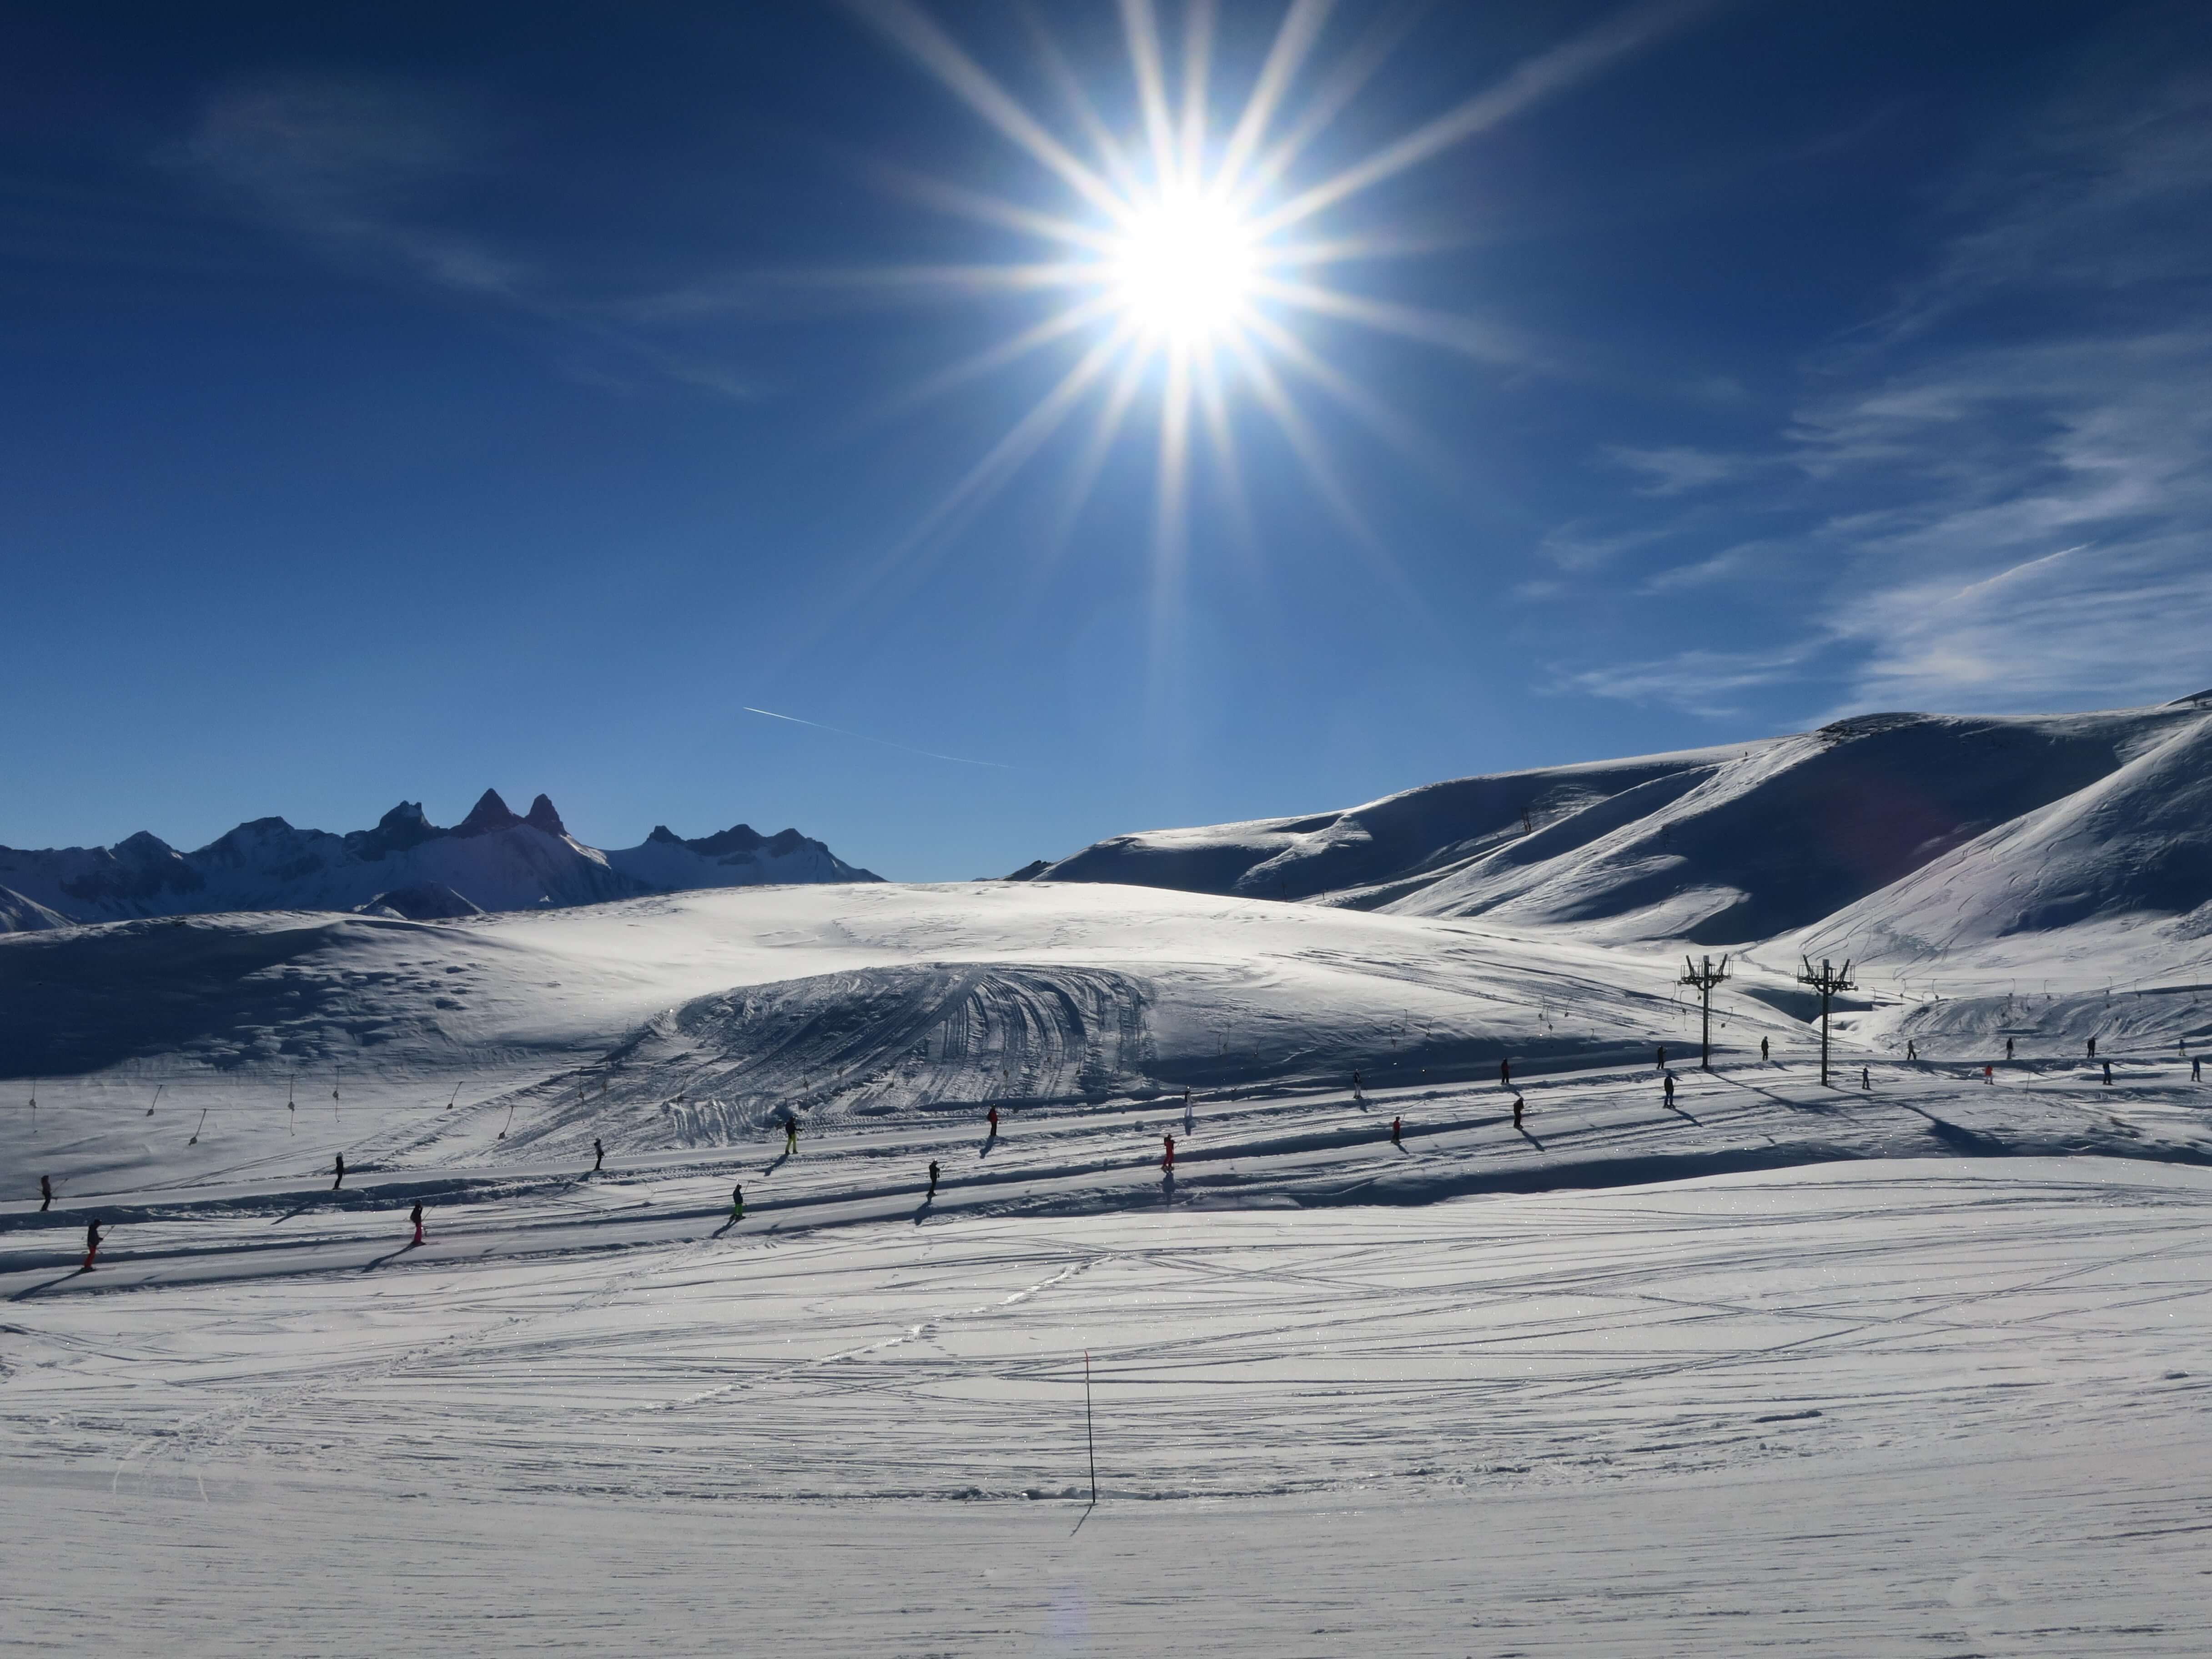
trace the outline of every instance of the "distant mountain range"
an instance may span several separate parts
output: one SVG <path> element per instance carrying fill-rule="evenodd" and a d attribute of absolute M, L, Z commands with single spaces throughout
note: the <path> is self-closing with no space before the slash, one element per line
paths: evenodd
<path fill-rule="evenodd" d="M 107 848 L 21 850 L 0 847 L 0 933 L 36 931 L 77 923 L 190 914 L 276 909 L 347 910 L 422 921 L 544 906 L 569 906 L 678 890 L 755 884 L 876 882 L 881 878 L 842 861 L 823 843 L 789 829 L 767 837 L 742 824 L 708 837 L 686 841 L 659 825 L 638 847 L 602 851 L 574 840 L 544 793 L 518 817 L 489 789 L 459 825 L 432 825 L 419 803 L 401 802 L 372 829 L 340 835 L 295 828 L 280 817 L 251 820 L 198 850 L 181 853 L 146 831 Z"/>
<path fill-rule="evenodd" d="M 1434 917 L 1486 916 L 1516 927 L 1565 927 L 1596 941 L 1743 945 L 1790 934 L 1811 950 L 1881 947 L 1910 955 L 2103 921 L 2162 919 L 2182 937 L 2212 937 L 2212 690 L 2155 707 L 2065 715 L 2002 718 L 1887 713 L 1841 720 L 1814 732 L 1621 761 L 1585 763 L 1437 782 L 1340 811 L 1113 836 L 1054 863 L 1029 865 L 1008 880 L 1112 882 Z"/>

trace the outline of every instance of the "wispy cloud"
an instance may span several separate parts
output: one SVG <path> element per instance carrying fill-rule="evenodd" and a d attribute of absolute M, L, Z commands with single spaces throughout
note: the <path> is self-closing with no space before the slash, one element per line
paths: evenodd
<path fill-rule="evenodd" d="M 757 395 L 757 384 L 726 362 L 645 331 L 607 300 L 566 293 L 558 270 L 512 251 L 480 228 L 483 198 L 505 179 L 511 132 L 481 97 L 405 80 L 289 74 L 225 85 L 209 95 L 191 132 L 165 158 L 218 204 L 313 251 L 319 258 L 380 279 L 421 284 L 527 315 L 565 337 L 556 358 L 582 379 L 618 386 L 632 377 L 594 360 L 610 355 L 627 368 L 741 400 Z"/>
<path fill-rule="evenodd" d="M 1584 670 L 1561 677 L 1560 686 L 1589 695 L 1635 702 L 1656 702 L 1711 718 L 1738 718 L 1745 713 L 1745 700 L 1738 694 L 1802 680 L 1808 667 L 1826 649 L 1825 641 L 1802 641 L 1768 650 L 1734 652 L 1692 649 L 1659 659 Z"/>
<path fill-rule="evenodd" d="M 1670 519 L 1589 516 L 1557 533 L 1580 562 L 1541 549 L 1563 571 L 1589 572 L 1643 549 L 1641 593 L 1687 592 L 1728 581 L 1812 592 L 1788 647 L 1736 655 L 1698 651 L 1565 676 L 1564 684 L 1596 695 L 1645 698 L 1708 713 L 1732 712 L 1727 691 L 1796 684 L 1838 711 L 1871 706 L 1990 710 L 2160 702 L 2212 682 L 2212 330 L 2203 324 L 2212 291 L 2212 77 L 2148 66 L 2139 52 L 2130 70 L 2114 54 L 2086 82 L 1996 143 L 1944 198 L 1953 228 L 1891 312 L 1814 365 L 1819 384 L 1764 455 L 1717 454 L 1686 447 L 1612 447 L 1601 458 L 1644 478 L 1638 495 L 1698 500 Z M 1697 546 L 1732 509 L 1740 538 L 1717 554 Z M 1679 547 L 1695 555 L 1651 570 L 1653 557 Z"/>
<path fill-rule="evenodd" d="M 1674 495 L 1707 485 L 1737 478 L 1769 463 L 1756 458 L 1705 451 L 1684 446 L 1644 448 L 1611 445 L 1601 453 L 1613 464 L 1643 475 L 1647 480 L 1638 493 L 1656 496 Z"/>

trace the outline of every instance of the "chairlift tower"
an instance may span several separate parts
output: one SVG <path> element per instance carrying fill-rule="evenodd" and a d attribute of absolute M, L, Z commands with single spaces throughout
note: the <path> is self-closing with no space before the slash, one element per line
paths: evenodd
<path fill-rule="evenodd" d="M 1710 1038 L 1711 997 L 1713 988 L 1730 977 L 1728 969 L 1728 957 L 1725 953 L 1717 969 L 1709 955 L 1703 957 L 1699 963 L 1692 965 L 1686 954 L 1686 973 L 1677 983 L 1699 989 L 1701 999 L 1701 1069 L 1710 1069 Z"/>
<path fill-rule="evenodd" d="M 1850 976 L 1852 963 L 1848 959 L 1840 970 L 1832 969 L 1830 961 L 1825 957 L 1817 970 L 1813 968 L 1808 957 L 1803 957 L 1797 980 L 1819 992 L 1821 1000 L 1820 1026 L 1821 1038 L 1820 1063 L 1820 1082 L 1824 1086 L 1828 1084 L 1829 1060 L 1829 1021 L 1830 999 L 1835 993 L 1856 988 Z"/>

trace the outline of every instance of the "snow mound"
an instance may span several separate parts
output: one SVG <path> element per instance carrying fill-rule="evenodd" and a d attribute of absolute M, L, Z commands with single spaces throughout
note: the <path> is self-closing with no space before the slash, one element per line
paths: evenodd
<path fill-rule="evenodd" d="M 483 908 L 444 884 L 425 883 L 380 894 L 356 908 L 356 913 L 410 921 L 449 920 L 486 914 Z"/>

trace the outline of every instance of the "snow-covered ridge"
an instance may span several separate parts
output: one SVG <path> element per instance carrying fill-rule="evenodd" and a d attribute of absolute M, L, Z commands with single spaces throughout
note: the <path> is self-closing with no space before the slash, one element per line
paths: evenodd
<path fill-rule="evenodd" d="M 2212 901 L 2212 709 L 2202 696 L 2148 708 L 2045 717 L 1863 716 L 1807 733 L 1671 754 L 1463 779 L 1419 787 L 1342 811 L 1115 836 L 1013 879 L 1104 881 L 1430 916 L 1490 916 L 1519 927 L 1570 927 L 1594 939 L 1740 945 L 1814 928 L 1838 915 L 1914 939 L 1986 938 L 2123 915 L 2185 915 Z"/>
<path fill-rule="evenodd" d="M 0 848 L 0 933 L 34 931 L 76 923 L 245 910 L 296 909 L 350 910 L 416 920 L 447 919 L 482 912 L 580 904 L 704 887 L 879 880 L 792 829 L 764 837 L 743 823 L 708 837 L 683 841 L 662 825 L 638 847 L 603 852 L 574 839 L 547 796 L 538 794 L 527 814 L 515 815 L 495 791 L 487 790 L 462 823 L 447 828 L 430 823 L 419 803 L 401 802 L 371 829 L 342 835 L 296 828 L 275 816 L 245 823 L 198 850 L 183 853 L 144 831 L 112 847 L 30 850 Z"/>

